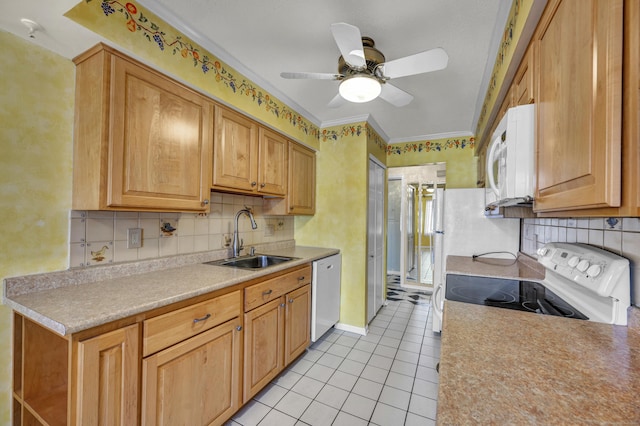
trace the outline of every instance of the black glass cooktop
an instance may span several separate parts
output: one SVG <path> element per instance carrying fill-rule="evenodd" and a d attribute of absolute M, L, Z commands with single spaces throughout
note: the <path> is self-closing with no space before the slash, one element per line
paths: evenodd
<path fill-rule="evenodd" d="M 580 312 L 543 285 L 535 282 L 496 278 L 448 274 L 446 280 L 445 299 L 462 302 L 517 310 L 549 315 L 553 315 L 585 320 L 589 318 Z"/>

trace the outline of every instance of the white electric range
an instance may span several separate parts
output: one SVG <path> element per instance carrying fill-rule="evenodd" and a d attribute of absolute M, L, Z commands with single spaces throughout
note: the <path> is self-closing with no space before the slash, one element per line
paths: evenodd
<path fill-rule="evenodd" d="M 586 244 L 549 243 L 538 250 L 538 261 L 545 269 L 545 278 L 541 280 L 528 280 L 482 277 L 469 275 L 447 274 L 444 299 L 476 304 L 512 309 L 535 313 L 621 325 L 627 325 L 627 310 L 630 305 L 630 272 L 628 259 Z"/>

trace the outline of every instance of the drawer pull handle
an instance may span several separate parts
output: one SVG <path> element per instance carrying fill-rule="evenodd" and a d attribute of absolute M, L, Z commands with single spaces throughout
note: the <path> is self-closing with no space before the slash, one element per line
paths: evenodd
<path fill-rule="evenodd" d="M 193 320 L 193 322 L 194 324 L 199 322 L 204 321 L 210 318 L 212 314 L 208 313 L 203 317 L 201 318 L 197 318 Z"/>
<path fill-rule="evenodd" d="M 305 278 L 305 276 L 300 276 L 302 277 L 298 277 L 298 281 L 303 281 Z"/>
<path fill-rule="evenodd" d="M 236 329 L 237 331 L 241 331 L 242 330 L 242 326 L 237 326 Z"/>
<path fill-rule="evenodd" d="M 266 291 L 263 291 L 263 296 L 266 296 L 272 294 L 273 290 L 271 289 L 270 289 Z"/>

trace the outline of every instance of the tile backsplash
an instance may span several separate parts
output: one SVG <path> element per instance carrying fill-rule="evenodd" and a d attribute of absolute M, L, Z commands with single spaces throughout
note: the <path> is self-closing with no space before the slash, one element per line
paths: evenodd
<path fill-rule="evenodd" d="M 209 214 L 178 213 L 134 212 L 88 211 L 70 211 L 70 268 L 157 258 L 167 256 L 230 248 L 234 229 L 235 213 L 246 206 L 251 208 L 258 227 L 253 230 L 247 217 L 243 215 L 239 219 L 239 234 L 248 253 L 249 246 L 294 239 L 294 218 L 286 216 L 262 216 L 262 198 L 230 194 L 212 193 L 210 210 Z M 142 248 L 127 248 L 128 232 L 129 228 L 142 228 Z"/>
<path fill-rule="evenodd" d="M 538 218 L 534 219 L 523 219 L 521 230 L 521 251 L 537 258 L 536 250 L 548 242 L 558 242 L 583 243 L 595 246 L 612 252 L 629 259 L 631 268 L 632 302 L 635 306 L 640 306 L 640 218 L 581 218 L 577 219 L 569 218 Z"/>

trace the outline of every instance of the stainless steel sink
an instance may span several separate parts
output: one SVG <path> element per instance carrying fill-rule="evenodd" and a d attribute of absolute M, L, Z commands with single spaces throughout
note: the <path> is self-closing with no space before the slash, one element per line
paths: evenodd
<path fill-rule="evenodd" d="M 267 255 L 257 255 L 253 256 L 247 256 L 236 258 L 219 260 L 205 263 L 208 264 L 218 266 L 224 266 L 251 269 L 259 269 L 275 265 L 297 259 L 297 258 L 281 256 Z"/>

